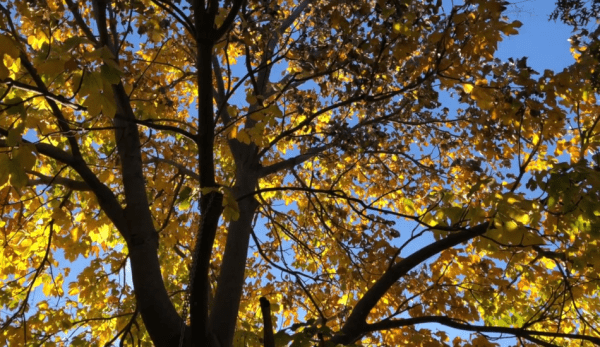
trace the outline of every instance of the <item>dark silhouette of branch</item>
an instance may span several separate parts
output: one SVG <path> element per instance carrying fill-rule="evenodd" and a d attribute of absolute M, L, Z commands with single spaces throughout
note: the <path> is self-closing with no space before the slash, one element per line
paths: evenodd
<path fill-rule="evenodd" d="M 241 7 L 245 0 L 234 0 L 233 5 L 222 24 L 216 31 L 214 37 L 215 40 L 219 40 L 224 34 L 228 32 Z"/>
<path fill-rule="evenodd" d="M 29 304 L 29 299 L 31 294 L 34 289 L 35 284 L 36 280 L 45 268 L 45 265 L 50 262 L 48 261 L 51 250 L 51 246 L 53 233 L 54 220 L 52 218 L 48 225 L 49 232 L 47 246 L 44 255 L 40 264 L 36 269 L 34 275 L 32 279 L 27 286 L 25 298 L 21 302 L 17 310 L 10 316 L 5 319 L 3 324 L 0 326 L 0 330 L 4 330 L 19 316 L 25 313 Z M 67 196 L 64 201 L 68 198 L 68 194 Z"/>
<path fill-rule="evenodd" d="M 88 109 L 86 107 L 72 102 L 68 100 L 64 96 L 60 95 L 56 95 L 46 90 L 20 82 L 12 80 L 11 78 L 5 78 L 1 83 L 14 88 L 39 94 L 39 96 L 45 97 L 46 99 L 51 100 L 66 107 L 72 108 L 77 111 L 84 111 Z"/>
<path fill-rule="evenodd" d="M 275 343 L 274 339 L 273 328 L 271 317 L 271 313 L 270 304 L 269 300 L 264 296 L 259 299 L 260 303 L 261 311 L 263 316 L 264 328 L 263 326 L 264 334 L 264 347 L 275 347 Z"/>
<path fill-rule="evenodd" d="M 260 176 L 264 177 L 269 175 L 283 170 L 290 169 L 309 160 L 323 152 L 328 149 L 332 147 L 332 145 L 326 145 L 310 149 L 305 153 L 273 164 L 262 168 L 260 172 Z"/>
<path fill-rule="evenodd" d="M 339 343 L 344 344 L 352 343 L 369 331 L 369 326 L 366 322 L 366 318 L 377 303 L 391 287 L 397 281 L 404 276 L 410 271 L 429 258 L 445 250 L 484 234 L 488 230 L 489 222 L 488 222 L 460 231 L 451 233 L 446 237 L 424 247 L 390 267 L 361 298 L 357 303 L 340 332 L 332 338 L 334 345 Z"/>
<path fill-rule="evenodd" d="M 144 164 L 153 163 L 162 163 L 173 166 L 174 167 L 181 173 L 191 178 L 196 181 L 199 181 L 199 175 L 190 169 L 188 168 L 183 164 L 178 163 L 172 160 L 162 158 L 154 157 L 146 161 L 144 161 Z"/>
<path fill-rule="evenodd" d="M 45 185 L 51 186 L 52 185 L 61 185 L 75 191 L 90 191 L 91 189 L 89 185 L 85 181 L 76 180 L 58 176 L 47 176 L 34 171 L 28 171 L 27 173 L 38 177 L 38 179 L 29 179 L 27 184 L 28 186 Z"/>
<path fill-rule="evenodd" d="M 436 316 L 425 316 L 423 317 L 416 317 L 404 319 L 391 319 L 371 324 L 364 324 L 364 333 L 407 326 L 411 326 L 416 324 L 433 323 L 437 323 L 449 327 L 460 330 L 482 333 L 489 333 L 508 334 L 526 339 L 538 343 L 542 341 L 534 337 L 548 337 L 574 339 L 588 341 L 600 346 L 600 338 L 586 335 L 564 333 L 543 331 L 527 330 L 522 328 L 483 326 L 469 324 L 448 317 Z M 553 346 L 551 343 L 549 346 Z"/>
<path fill-rule="evenodd" d="M 76 159 L 69 153 L 52 145 L 45 143 L 35 143 L 22 139 L 23 143 L 34 145 L 38 153 L 44 155 L 67 165 L 74 169 L 95 194 L 98 201 L 104 211 L 118 229 L 124 232 L 123 237 L 127 240 L 131 236 L 127 233 L 126 222 L 123 213 L 123 209 L 113 193 L 106 185 L 102 183 L 85 162 Z M 4 129 L 0 129 L 0 135 L 8 137 L 8 131 Z M 0 147 L 9 147 L 5 140 L 0 139 Z"/>

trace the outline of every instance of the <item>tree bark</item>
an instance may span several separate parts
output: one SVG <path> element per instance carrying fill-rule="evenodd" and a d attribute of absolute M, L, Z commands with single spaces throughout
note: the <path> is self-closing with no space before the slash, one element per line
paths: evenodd
<path fill-rule="evenodd" d="M 137 246 L 130 250 L 129 254 L 131 265 L 132 278 L 134 286 L 137 304 L 139 309 L 145 326 L 153 342 L 156 347 L 178 347 L 180 333 L 183 322 L 171 302 L 168 293 L 165 288 L 161 273 L 160 266 L 155 246 L 149 243 Z"/>
<path fill-rule="evenodd" d="M 120 157 L 121 169 L 127 207 L 123 210 L 127 230 L 120 233 L 130 236 L 127 242 L 132 272 L 132 278 L 138 307 L 145 325 L 153 341 L 157 347 L 170 347 L 175 345 L 179 339 L 182 321 L 171 301 L 164 284 L 157 252 L 158 246 L 158 235 L 154 227 L 146 192 L 141 156 L 141 146 L 137 124 L 132 121 L 134 117 L 123 88 L 120 84 L 115 90 L 115 96 L 117 100 L 118 113 L 115 119 L 117 150 Z"/>
<path fill-rule="evenodd" d="M 263 332 L 264 347 L 275 347 L 275 345 L 271 315 L 270 303 L 268 299 L 264 297 L 260 297 L 260 305 L 264 323 Z"/>
<path fill-rule="evenodd" d="M 252 229 L 252 222 L 259 203 L 251 196 L 238 202 L 240 214 L 238 220 L 230 222 L 224 254 L 219 277 L 217 283 L 217 289 L 211 310 L 210 325 L 221 347 L 227 347 L 232 345 L 241 297 L 245 280 L 245 269 L 250 236 Z M 248 190 L 248 186 L 237 196 L 242 196 L 244 192 Z M 251 185 L 252 191 L 256 185 Z"/>

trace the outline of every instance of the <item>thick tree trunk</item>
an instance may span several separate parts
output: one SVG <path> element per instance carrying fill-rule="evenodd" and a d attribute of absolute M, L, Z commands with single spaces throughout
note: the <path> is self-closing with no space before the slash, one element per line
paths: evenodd
<path fill-rule="evenodd" d="M 131 264 L 132 276 L 138 308 L 140 312 L 145 326 L 153 342 L 156 347 L 177 347 L 179 342 L 182 320 L 174 308 L 171 302 L 163 282 L 155 246 L 150 243 L 147 243 L 130 249 L 129 253 Z"/>
<path fill-rule="evenodd" d="M 171 302 L 163 281 L 160 265 L 157 254 L 158 236 L 151 217 L 146 192 L 141 159 L 139 133 L 136 123 L 125 119 L 133 119 L 131 109 L 127 108 L 126 96 L 121 88 L 115 88 L 119 111 L 115 120 L 117 148 L 121 159 L 123 181 L 127 206 L 124 210 L 124 217 L 127 230 L 120 232 L 124 235 L 130 235 L 127 241 L 132 271 L 132 277 L 138 308 L 148 332 L 157 347 L 173 347 L 178 340 L 182 321 Z"/>
<path fill-rule="evenodd" d="M 194 259 L 195 264 L 194 271 L 191 275 L 190 311 L 193 346 L 201 346 L 209 338 L 210 328 L 208 323 L 209 311 L 208 294 L 209 287 L 209 268 L 213 246 L 219 219 L 222 209 L 222 194 L 216 191 L 201 194 L 201 202 L 202 222 L 198 229 L 197 242 L 195 246 Z M 212 43 L 199 40 L 197 60 L 198 102 L 198 135 L 196 141 L 198 145 L 198 168 L 201 188 L 217 188 L 214 165 L 214 125 L 212 73 L 212 64 L 213 48 Z"/>
<path fill-rule="evenodd" d="M 237 180 L 233 190 L 238 203 L 240 218 L 229 223 L 227 239 L 213 304 L 211 308 L 210 323 L 213 332 L 222 347 L 228 347 L 232 345 L 240 302 L 243 292 L 247 254 L 252 226 L 258 203 L 253 194 L 258 183 L 259 171 L 256 155 L 256 149 L 254 145 L 244 145 L 233 139 L 230 144 L 236 160 L 237 170 L 236 174 Z"/>
<path fill-rule="evenodd" d="M 250 236 L 252 229 L 252 223 L 258 203 L 252 196 L 239 202 L 240 216 L 237 221 L 232 221 L 229 226 L 227 240 L 219 277 L 217 283 L 217 289 L 213 305 L 212 305 L 210 321 L 213 332 L 219 342 L 221 347 L 230 346 L 232 345 L 240 302 L 242 296 L 245 277 L 246 262 Z"/>

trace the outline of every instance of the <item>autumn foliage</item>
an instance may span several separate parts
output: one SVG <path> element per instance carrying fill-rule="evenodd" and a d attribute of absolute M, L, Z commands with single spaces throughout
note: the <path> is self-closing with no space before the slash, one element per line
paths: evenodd
<path fill-rule="evenodd" d="M 517 33 L 521 23 L 505 17 L 507 3 L 496 0 L 435 1 L 243 0 L 1 0 L 0 15 L 0 346 L 270 346 L 354 345 L 387 346 L 494 346 L 500 336 L 519 346 L 600 346 L 600 107 L 597 100 L 599 46 L 596 36 L 579 26 L 572 44 L 573 64 L 562 71 L 535 71 L 522 56 L 504 62 L 494 56 L 500 40 Z M 263 340 L 264 328 L 275 335 Z M 561 9 L 567 21 L 571 9 Z"/>

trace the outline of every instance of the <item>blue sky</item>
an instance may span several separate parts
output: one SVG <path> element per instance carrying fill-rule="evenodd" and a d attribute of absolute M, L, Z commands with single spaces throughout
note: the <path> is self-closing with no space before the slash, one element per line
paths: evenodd
<path fill-rule="evenodd" d="M 555 9 L 555 0 L 527 0 L 525 1 L 515 1 L 515 5 L 510 7 L 506 12 L 510 18 L 521 21 L 524 25 L 519 29 L 519 35 L 506 38 L 499 46 L 497 56 L 502 59 L 525 56 L 529 57 L 528 64 L 535 70 L 541 73 L 545 69 L 561 70 L 575 61 L 569 51 L 570 45 L 568 40 L 571 35 L 571 28 L 561 23 L 548 20 L 550 13 Z"/>

